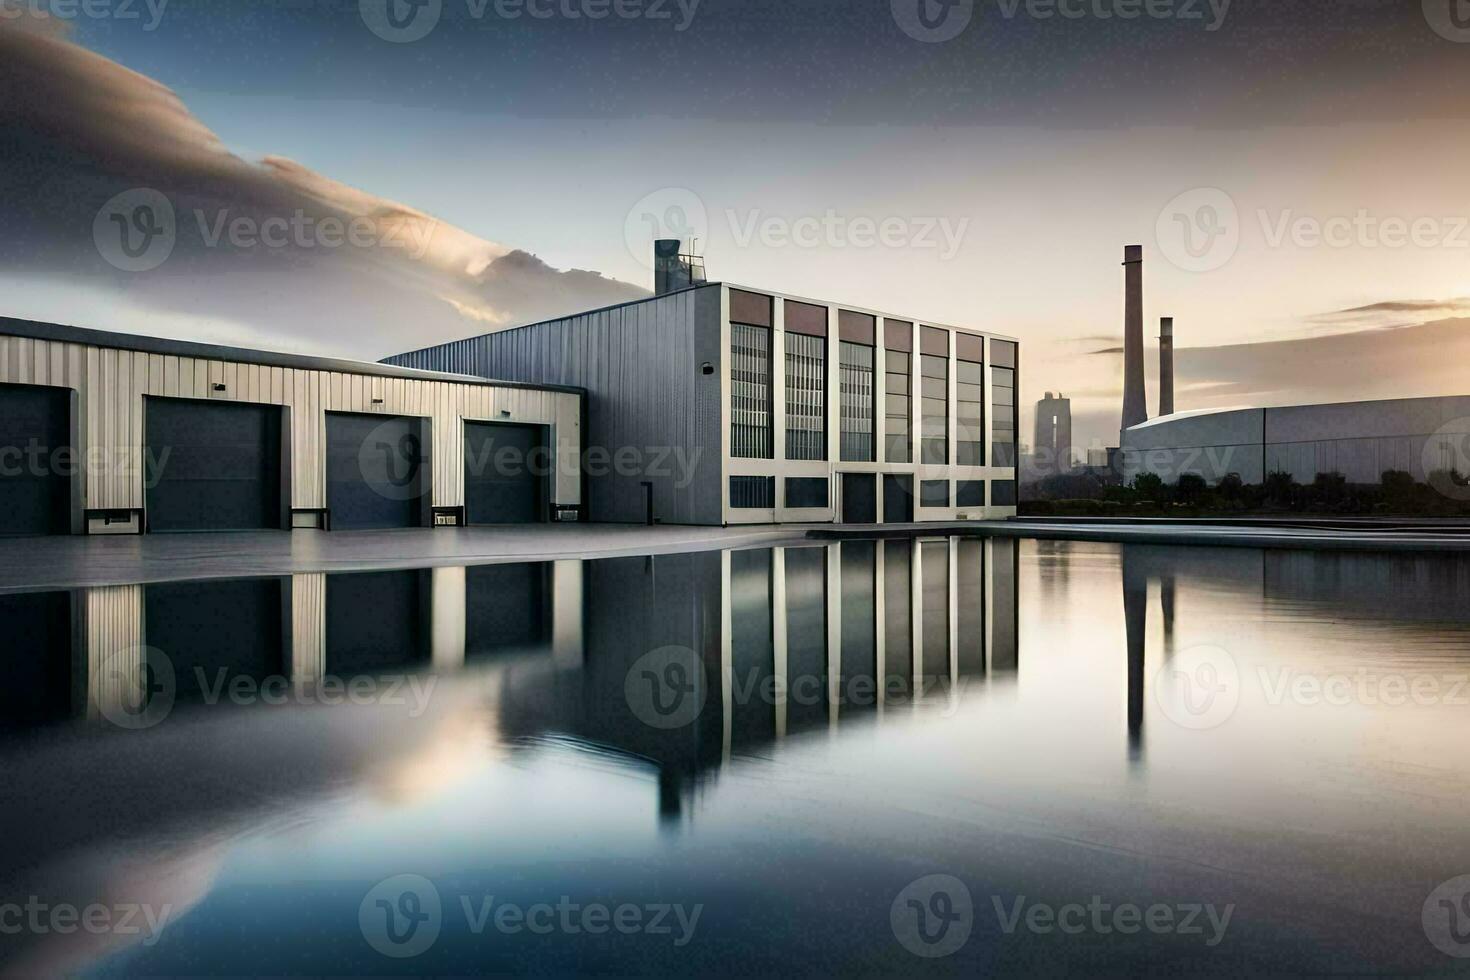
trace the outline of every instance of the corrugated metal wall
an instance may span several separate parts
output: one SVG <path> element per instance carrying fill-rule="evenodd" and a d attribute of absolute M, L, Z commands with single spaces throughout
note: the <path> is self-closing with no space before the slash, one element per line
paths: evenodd
<path fill-rule="evenodd" d="M 714 285 L 554 321 L 480 336 L 390 358 L 389 364 L 528 382 L 579 386 L 588 389 L 587 461 L 590 517 L 597 521 L 642 522 L 646 511 L 642 480 L 654 483 L 656 517 L 667 523 L 721 524 L 721 473 L 720 392 L 723 359 L 720 341 L 720 286 Z M 706 362 L 714 369 L 707 376 L 700 370 Z"/>
<path fill-rule="evenodd" d="M 87 682 L 87 713 L 89 717 L 116 717 L 129 706 L 138 705 L 143 693 L 140 686 L 143 655 L 143 601 L 141 585 L 128 585 L 86 589 L 84 602 Z"/>
<path fill-rule="evenodd" d="M 581 504 L 577 454 L 580 447 L 580 406 L 577 394 L 292 368 L 178 356 L 12 336 L 0 336 L 0 382 L 66 387 L 78 391 L 80 458 L 86 460 L 85 507 L 89 509 L 142 509 L 143 396 L 219 399 L 290 406 L 291 414 L 293 508 L 325 508 L 325 411 L 424 416 L 433 419 L 433 505 L 446 507 L 463 505 L 464 468 L 461 418 L 499 420 L 501 411 L 509 411 L 514 421 L 554 426 L 556 476 L 553 504 Z"/>

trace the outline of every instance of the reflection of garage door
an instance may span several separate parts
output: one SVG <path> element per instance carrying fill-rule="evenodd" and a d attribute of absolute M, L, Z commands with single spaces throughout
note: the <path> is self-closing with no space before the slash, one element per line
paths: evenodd
<path fill-rule="evenodd" d="M 326 414 L 327 459 L 327 501 L 332 529 L 353 529 L 414 527 L 428 524 L 427 496 L 429 476 L 427 457 L 429 445 L 426 420 L 415 417 L 330 413 Z"/>
<path fill-rule="evenodd" d="M 546 426 L 465 422 L 465 488 L 466 522 L 472 524 L 536 523 L 546 520 L 551 457 L 547 449 Z"/>
<path fill-rule="evenodd" d="M 69 445 L 70 391 L 62 388 L 0 385 L 0 535 L 37 535 L 70 533 L 70 482 L 67 471 L 69 454 L 57 453 Z"/>
<path fill-rule="evenodd" d="M 473 565 L 466 569 L 466 652 L 469 657 L 513 651 L 526 652 L 544 648 L 551 640 L 551 600 L 552 565 L 548 563 Z"/>
<path fill-rule="evenodd" d="M 5 624 L 6 640 L 0 647 L 0 667 L 5 683 L 0 686 L 0 727 L 9 728 L 62 719 L 71 713 L 71 599 L 66 591 L 0 596 L 0 621 Z"/>
<path fill-rule="evenodd" d="M 144 466 L 146 521 L 149 531 L 240 530 L 283 527 L 282 434 L 282 410 L 276 406 L 149 397 L 145 402 L 146 448 Z"/>
<path fill-rule="evenodd" d="M 411 570 L 327 575 L 326 586 L 325 672 L 338 677 L 382 672 L 421 663 L 428 659 L 430 572 Z"/>
<path fill-rule="evenodd" d="M 148 584 L 144 587 L 145 643 L 166 655 L 174 673 L 180 700 L 198 700 L 215 691 L 227 699 L 230 686 L 241 676 L 259 681 L 284 674 L 283 583 L 277 578 Z"/>

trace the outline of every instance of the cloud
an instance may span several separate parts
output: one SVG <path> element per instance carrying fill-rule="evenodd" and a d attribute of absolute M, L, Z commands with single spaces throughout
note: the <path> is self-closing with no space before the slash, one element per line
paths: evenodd
<path fill-rule="evenodd" d="M 100 289 L 122 295 L 115 322 L 79 325 L 144 333 L 159 333 L 147 310 L 239 324 L 242 334 L 281 347 L 372 358 L 469 334 L 638 298 L 647 291 L 593 272 L 557 269 L 525 251 L 487 239 L 409 206 L 344 184 L 291 160 L 271 155 L 256 164 L 239 158 L 165 86 L 69 41 L 60 30 L 25 19 L 0 21 L 0 228 L 0 275 L 54 282 L 58 291 Z M 98 215 L 118 194 L 142 188 L 160 193 L 175 218 L 172 250 L 158 267 L 132 273 L 109 264 L 99 241 L 128 229 L 104 224 L 93 238 Z"/>
<path fill-rule="evenodd" d="M 1443 300 L 1401 300 L 1385 301 L 1313 315 L 1306 319 L 1315 327 L 1336 332 L 1371 330 L 1394 330 L 1435 320 L 1470 315 L 1470 297 Z"/>

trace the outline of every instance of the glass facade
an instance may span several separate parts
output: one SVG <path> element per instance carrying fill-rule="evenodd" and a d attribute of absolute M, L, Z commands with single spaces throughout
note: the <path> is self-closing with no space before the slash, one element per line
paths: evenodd
<path fill-rule="evenodd" d="M 991 466 L 1014 467 L 1016 463 L 1016 446 L 1015 368 L 993 366 L 991 368 L 992 396 L 992 451 Z"/>
<path fill-rule="evenodd" d="M 840 443 L 840 460 L 845 461 L 874 462 L 874 347 L 846 341 L 840 341 L 841 438 Z"/>
<path fill-rule="evenodd" d="M 949 365 L 948 358 L 930 354 L 922 354 L 920 360 L 922 405 L 921 446 L 920 462 L 926 464 L 942 464 L 948 462 L 948 387 Z"/>
<path fill-rule="evenodd" d="M 771 369 L 771 331 L 767 327 L 731 323 L 731 455 L 736 458 L 773 459 Z"/>
<path fill-rule="evenodd" d="M 892 463 L 911 463 L 911 355 L 906 352 L 886 350 L 885 358 L 885 461 Z"/>
<path fill-rule="evenodd" d="M 786 351 L 786 459 L 791 460 L 827 460 L 826 429 L 826 338 L 788 331 L 785 335 Z"/>

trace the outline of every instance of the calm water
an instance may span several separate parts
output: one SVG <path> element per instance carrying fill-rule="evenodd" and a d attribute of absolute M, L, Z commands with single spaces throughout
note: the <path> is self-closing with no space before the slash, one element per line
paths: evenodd
<path fill-rule="evenodd" d="M 1409 972 L 1464 970 L 1470 958 L 1470 873 L 1470 561 L 1458 558 L 939 539 L 687 555 L 327 580 L 327 674 L 358 677 L 357 693 L 308 684 L 273 706 L 250 694 L 262 642 L 217 620 L 238 613 L 257 627 L 279 613 L 260 584 L 147 590 L 148 644 L 166 650 L 175 680 L 147 706 L 12 733 L 4 739 L 2 949 L 19 975 L 615 973 L 668 975 Z M 58 908 L 91 909 L 95 929 L 51 917 Z M 238 693 L 210 699 L 220 664 Z"/>

